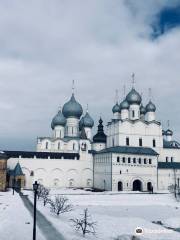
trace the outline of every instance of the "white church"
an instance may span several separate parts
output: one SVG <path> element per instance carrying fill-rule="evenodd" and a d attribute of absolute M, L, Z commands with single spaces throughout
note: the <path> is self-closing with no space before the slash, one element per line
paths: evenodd
<path fill-rule="evenodd" d="M 146 106 L 142 103 L 141 95 L 133 87 L 119 104 L 118 100 L 112 110 L 113 114 L 111 119 L 104 128 L 102 119 L 100 117 L 97 134 L 92 137 L 92 129 L 95 123 L 87 110 L 83 116 L 83 110 L 81 104 L 76 100 L 74 92 L 69 101 L 65 103 L 62 109 L 54 117 L 51 124 L 52 132 L 52 137 L 38 137 L 37 142 L 37 148 L 35 152 L 21 151 L 4 151 L 8 157 L 7 163 L 10 174 L 18 175 L 23 173 L 25 181 L 20 185 L 25 189 L 31 189 L 35 180 L 47 187 L 52 188 L 60 188 L 64 187 L 73 188 L 93 188 L 101 190 L 116 191 L 149 191 L 166 190 L 172 185 L 180 186 L 180 145 L 177 141 L 173 140 L 173 132 L 169 129 L 162 129 L 161 122 L 156 120 L 156 107 L 150 99 Z"/>

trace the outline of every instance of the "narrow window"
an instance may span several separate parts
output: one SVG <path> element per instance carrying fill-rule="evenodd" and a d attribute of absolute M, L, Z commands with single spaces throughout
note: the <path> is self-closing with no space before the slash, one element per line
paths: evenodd
<path fill-rule="evenodd" d="M 75 143 L 73 143 L 73 150 L 75 150 Z"/>
<path fill-rule="evenodd" d="M 129 137 L 126 137 L 126 146 L 129 146 Z"/>
<path fill-rule="evenodd" d="M 141 164 L 141 158 L 139 158 L 139 164 Z"/>
<path fill-rule="evenodd" d="M 136 111 L 132 110 L 132 115 L 133 119 L 135 116 L 135 112 Z"/>
<path fill-rule="evenodd" d="M 173 157 L 171 157 L 171 162 L 173 162 Z"/>
<path fill-rule="evenodd" d="M 114 137 L 112 140 L 112 144 L 114 147 Z"/>
<path fill-rule="evenodd" d="M 166 162 L 168 162 L 168 157 L 166 157 Z"/>
<path fill-rule="evenodd" d="M 128 172 L 128 169 L 125 171 Z"/>
<path fill-rule="evenodd" d="M 139 146 L 142 146 L 142 138 L 140 138 L 139 141 Z"/>
<path fill-rule="evenodd" d="M 117 162 L 120 162 L 120 158 L 118 156 L 117 158 Z"/>
<path fill-rule="evenodd" d="M 60 150 L 60 142 L 58 142 L 58 150 Z"/>
<path fill-rule="evenodd" d="M 156 141 L 157 140 L 153 139 L 153 147 L 156 147 Z"/>
<path fill-rule="evenodd" d="M 120 169 L 120 175 L 122 173 Z"/>
<path fill-rule="evenodd" d="M 152 159 L 149 159 L 149 164 L 152 164 Z"/>
<path fill-rule="evenodd" d="M 133 158 L 133 163 L 136 163 L 136 158 Z"/>
<path fill-rule="evenodd" d="M 131 159 L 132 158 L 128 157 L 128 163 L 131 163 Z"/>
<path fill-rule="evenodd" d="M 144 164 L 147 164 L 147 160 L 148 159 L 144 158 Z"/>
<path fill-rule="evenodd" d="M 125 157 L 122 158 L 123 162 L 124 164 L 125 162 Z"/>
<path fill-rule="evenodd" d="M 73 126 L 72 128 L 72 136 L 73 134 Z"/>
<path fill-rule="evenodd" d="M 60 139 L 61 137 L 61 129 L 60 131 Z"/>
<path fill-rule="evenodd" d="M 48 149 L 48 142 L 46 142 L 46 149 Z"/>

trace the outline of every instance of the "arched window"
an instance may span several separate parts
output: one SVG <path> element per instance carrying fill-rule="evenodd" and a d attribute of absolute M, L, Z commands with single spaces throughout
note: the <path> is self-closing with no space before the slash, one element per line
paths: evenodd
<path fill-rule="evenodd" d="M 133 158 L 133 162 L 135 165 L 136 161 L 136 158 Z"/>
<path fill-rule="evenodd" d="M 139 158 L 139 164 L 141 164 L 141 158 Z"/>
<path fill-rule="evenodd" d="M 120 175 L 122 173 L 121 169 L 120 171 Z"/>
<path fill-rule="evenodd" d="M 60 142 L 58 142 L 58 150 L 60 150 Z"/>
<path fill-rule="evenodd" d="M 131 159 L 132 158 L 128 157 L 128 163 L 131 163 Z"/>
<path fill-rule="evenodd" d="M 152 159 L 149 159 L 149 164 L 152 164 Z"/>
<path fill-rule="evenodd" d="M 47 145 L 49 145 L 47 141 L 46 144 L 45 148 L 48 149 L 49 146 Z"/>
<path fill-rule="evenodd" d="M 120 162 L 120 157 L 118 155 L 117 160 L 117 162 Z"/>
<path fill-rule="evenodd" d="M 124 156 L 122 159 L 124 164 L 126 160 Z"/>
<path fill-rule="evenodd" d="M 156 147 L 156 141 L 157 140 L 153 139 L 153 147 Z"/>

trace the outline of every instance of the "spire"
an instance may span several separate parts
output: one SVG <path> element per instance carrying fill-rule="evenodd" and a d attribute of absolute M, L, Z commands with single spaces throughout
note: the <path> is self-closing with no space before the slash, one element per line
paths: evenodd
<path fill-rule="evenodd" d="M 132 76 L 132 88 L 134 88 L 135 84 L 135 73 L 132 73 L 131 78 Z"/>
<path fill-rule="evenodd" d="M 170 120 L 167 120 L 167 127 L 169 130 L 170 124 Z"/>
<path fill-rule="evenodd" d="M 88 114 L 89 107 L 88 103 L 87 102 L 86 111 Z"/>
<path fill-rule="evenodd" d="M 115 94 L 115 104 L 118 104 L 118 97 L 119 99 L 118 94 L 118 89 L 116 89 Z"/>
<path fill-rule="evenodd" d="M 126 91 L 126 85 L 124 83 L 123 88 L 123 95 L 125 99 Z"/>
<path fill-rule="evenodd" d="M 149 99 L 151 102 L 152 94 L 152 89 L 150 88 L 148 88 L 148 93 Z"/>
<path fill-rule="evenodd" d="M 72 93 L 74 96 L 75 85 L 75 81 L 73 79 L 72 81 Z"/>

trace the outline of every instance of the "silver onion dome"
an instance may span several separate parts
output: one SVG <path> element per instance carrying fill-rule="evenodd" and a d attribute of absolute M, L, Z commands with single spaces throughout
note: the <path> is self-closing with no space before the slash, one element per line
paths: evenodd
<path fill-rule="evenodd" d="M 118 104 L 117 102 L 113 107 L 112 110 L 113 113 L 121 112 L 119 111 L 121 110 L 119 105 Z"/>
<path fill-rule="evenodd" d="M 156 111 L 156 107 L 151 101 L 151 99 L 148 104 L 146 106 L 146 112 L 155 112 Z"/>
<path fill-rule="evenodd" d="M 141 115 L 145 115 L 146 113 L 146 109 L 141 103 L 140 109 L 140 113 Z"/>
<path fill-rule="evenodd" d="M 142 100 L 141 96 L 133 87 L 132 90 L 127 94 L 126 99 L 130 105 L 132 104 L 136 104 L 140 105 L 140 104 Z"/>
<path fill-rule="evenodd" d="M 129 107 L 129 104 L 127 100 L 125 98 L 120 104 L 120 110 L 127 109 L 128 111 Z"/>
<path fill-rule="evenodd" d="M 56 125 L 57 126 L 65 126 L 66 124 L 66 119 L 62 113 L 60 109 L 59 112 L 56 114 L 51 123 L 51 128 L 54 129 Z"/>
<path fill-rule="evenodd" d="M 66 118 L 70 117 L 74 117 L 79 119 L 81 116 L 83 112 L 82 106 L 77 102 L 74 96 L 74 94 L 72 94 L 71 99 L 66 103 L 64 105 L 62 110 L 63 114 Z"/>
<path fill-rule="evenodd" d="M 91 116 L 90 116 L 88 112 L 86 112 L 85 116 L 83 118 L 83 126 L 86 127 L 92 128 L 94 125 L 94 121 Z"/>

